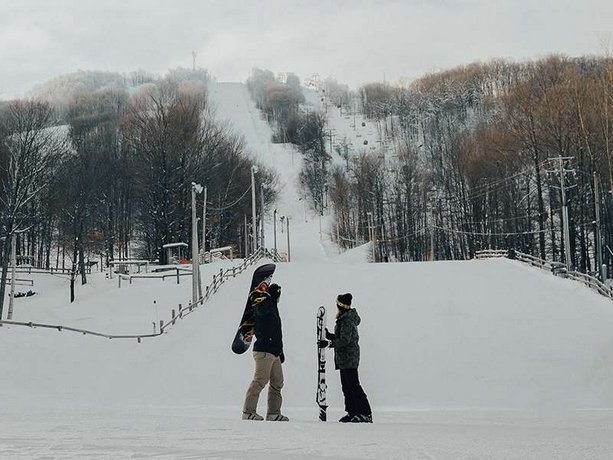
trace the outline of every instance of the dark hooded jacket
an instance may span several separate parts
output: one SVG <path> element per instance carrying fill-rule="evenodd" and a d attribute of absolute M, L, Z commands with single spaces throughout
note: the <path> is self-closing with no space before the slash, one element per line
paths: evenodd
<path fill-rule="evenodd" d="M 358 369 L 360 357 L 359 336 L 357 327 L 361 321 L 356 309 L 349 309 L 342 311 L 336 321 L 334 331 L 333 337 L 331 337 L 330 345 L 335 351 L 335 369 Z"/>
<path fill-rule="evenodd" d="M 256 340 L 254 347 L 254 351 L 265 352 L 270 353 L 276 356 L 280 356 L 283 352 L 282 333 L 282 328 L 281 321 L 278 309 L 278 297 L 273 297 L 267 292 L 256 290 L 249 295 L 249 301 L 254 310 L 254 329 Z"/>

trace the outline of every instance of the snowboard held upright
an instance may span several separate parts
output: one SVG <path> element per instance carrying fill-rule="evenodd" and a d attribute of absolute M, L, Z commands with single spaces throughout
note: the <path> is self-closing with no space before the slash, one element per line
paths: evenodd
<path fill-rule="evenodd" d="M 325 327 L 326 325 L 326 311 L 324 307 L 320 305 L 317 315 L 317 328 L 318 360 L 318 381 L 317 386 L 316 401 L 319 407 L 319 421 L 326 421 L 327 417 L 326 391 L 327 387 L 325 375 L 326 373 L 326 363 L 325 348 L 319 346 L 320 342 L 326 339 Z"/>
<path fill-rule="evenodd" d="M 254 333 L 254 313 L 252 306 L 249 305 L 248 299 L 239 326 L 232 343 L 232 351 L 237 354 L 243 354 L 249 349 Z M 248 295 L 263 281 L 272 277 L 276 267 L 276 265 L 271 263 L 260 266 L 254 271 L 249 290 Z"/>

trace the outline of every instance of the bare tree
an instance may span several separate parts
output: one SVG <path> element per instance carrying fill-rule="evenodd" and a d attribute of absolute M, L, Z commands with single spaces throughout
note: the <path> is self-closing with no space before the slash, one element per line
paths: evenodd
<path fill-rule="evenodd" d="M 52 111 L 48 104 L 28 101 L 17 101 L 7 105 L 0 115 L 0 153 L 2 163 L 0 202 L 2 203 L 2 234 L 5 238 L 3 244 L 2 275 L 0 281 L 0 316 L 1 318 L 6 282 L 10 241 L 13 234 L 22 232 L 35 224 L 39 216 L 32 214 L 32 204 L 46 192 L 55 167 L 59 164 L 67 149 L 65 139 L 65 134 L 61 129 L 52 127 Z"/>

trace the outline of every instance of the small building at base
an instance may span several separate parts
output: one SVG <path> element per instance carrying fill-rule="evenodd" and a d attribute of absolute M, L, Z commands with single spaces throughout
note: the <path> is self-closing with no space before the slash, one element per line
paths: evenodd
<path fill-rule="evenodd" d="M 188 244 L 181 242 L 174 243 L 169 243 L 162 246 L 162 248 L 166 250 L 166 258 L 168 264 L 178 264 L 189 263 L 189 259 L 186 258 L 188 248 Z"/>

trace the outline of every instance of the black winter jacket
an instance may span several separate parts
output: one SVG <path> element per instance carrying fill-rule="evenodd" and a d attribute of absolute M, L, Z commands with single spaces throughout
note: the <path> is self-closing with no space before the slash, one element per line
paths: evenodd
<path fill-rule="evenodd" d="M 255 322 L 254 329 L 256 340 L 254 347 L 254 351 L 267 352 L 279 356 L 283 353 L 282 332 L 282 326 L 277 304 L 279 299 L 271 297 L 269 293 L 256 290 L 250 294 L 249 299 L 251 305 L 254 309 L 254 313 Z"/>
<path fill-rule="evenodd" d="M 349 309 L 338 317 L 335 324 L 334 334 L 330 334 L 330 347 L 334 348 L 335 352 L 335 369 L 358 369 L 360 357 L 359 336 L 357 327 L 361 321 L 356 309 Z"/>

